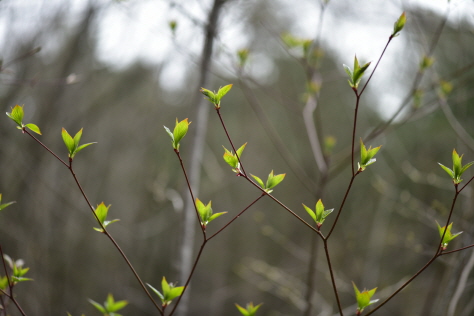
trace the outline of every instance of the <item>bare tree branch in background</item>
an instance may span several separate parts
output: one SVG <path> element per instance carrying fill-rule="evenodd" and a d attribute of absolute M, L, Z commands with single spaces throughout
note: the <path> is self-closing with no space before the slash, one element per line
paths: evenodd
<path fill-rule="evenodd" d="M 214 0 L 212 8 L 209 14 L 205 32 L 205 40 L 203 48 L 200 69 L 200 75 L 198 87 L 196 87 L 196 92 L 193 103 L 197 105 L 197 113 L 195 122 L 196 130 L 191 157 L 190 176 L 190 184 L 195 194 L 198 195 L 199 191 L 201 172 L 201 164 L 203 157 L 203 151 L 209 113 L 209 105 L 198 89 L 208 85 L 209 77 L 209 71 L 217 29 L 219 14 L 225 0 Z M 180 280 L 185 280 L 191 271 L 193 260 L 193 249 L 196 224 L 195 219 L 194 202 L 190 196 L 188 196 L 185 203 L 183 226 L 183 242 L 181 247 L 180 268 Z M 177 315 L 182 316 L 186 315 L 189 307 L 189 292 L 183 298 L 177 311 Z"/>

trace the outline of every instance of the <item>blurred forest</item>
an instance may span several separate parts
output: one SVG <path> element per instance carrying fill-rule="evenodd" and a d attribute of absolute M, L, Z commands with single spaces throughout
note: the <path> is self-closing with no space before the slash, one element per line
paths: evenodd
<path fill-rule="evenodd" d="M 180 166 L 163 126 L 174 127 L 176 118 L 193 121 L 180 149 L 197 194 L 204 203 L 211 200 L 214 212 L 228 212 L 207 228 L 214 232 L 261 194 L 234 174 L 222 158 L 223 146 L 231 148 L 211 104 L 198 92 L 201 86 L 214 90 L 231 82 L 234 86 L 222 101 L 222 114 L 236 146 L 249 142 L 242 157 L 247 171 L 265 179 L 270 170 L 287 175 L 272 194 L 310 223 L 302 203 L 312 207 L 320 197 L 327 208 L 338 208 L 350 179 L 350 149 L 355 97 L 341 63 L 351 65 L 358 46 L 346 54 L 351 58 L 341 62 L 337 51 L 338 39 L 321 35 L 335 31 L 325 26 L 325 19 L 353 19 L 362 25 L 370 18 L 379 23 L 370 37 L 372 70 L 400 14 L 406 10 L 407 26 L 388 48 L 398 53 L 382 60 L 361 101 L 356 136 L 372 146 L 382 145 L 375 164 L 358 176 L 329 246 L 344 313 L 353 316 L 356 308 L 351 280 L 363 288 L 379 288 L 374 298 L 385 299 L 434 255 L 439 239 L 435 221 L 445 223 L 454 193 L 452 182 L 437 162 L 450 166 L 453 147 L 469 161 L 474 160 L 474 20 L 460 16 L 460 4 L 473 1 L 446 1 L 443 14 L 408 1 L 389 1 L 394 19 L 379 19 L 380 3 L 367 18 L 357 8 L 362 1 L 310 0 L 318 11 L 307 57 L 301 48 L 288 46 L 301 35 L 291 33 L 299 17 L 282 9 L 290 0 L 224 0 L 198 1 L 206 14 L 195 20 L 183 1 L 166 0 L 169 12 L 180 11 L 176 29 L 155 30 L 168 36 L 174 45 L 170 55 L 154 63 L 141 60 L 116 68 L 98 57 L 98 25 L 105 11 L 118 7 L 125 11 L 142 0 L 92 1 L 72 14 L 67 1 L 55 7 L 45 0 L 38 8 L 49 13 L 29 29 L 29 35 L 18 36 L 15 21 L 28 6 L 5 0 L 0 2 L 0 15 L 6 26 L 1 56 L 0 97 L 2 108 L 7 112 L 16 104 L 24 104 L 25 122 L 38 124 L 42 131 L 41 141 L 66 160 L 68 155 L 60 135 L 62 126 L 72 134 L 84 127 L 82 142 L 99 142 L 78 154 L 73 162 L 78 176 L 92 204 L 111 204 L 109 219 L 121 219 L 109 228 L 145 282 L 158 287 L 163 276 L 181 285 L 202 240 Z M 0 124 L 0 189 L 4 202 L 17 202 L 0 213 L 0 243 L 4 252 L 16 259 L 23 258 L 34 281 L 19 284 L 14 292 L 27 315 L 99 315 L 87 298 L 103 303 L 108 293 L 130 302 L 121 315 L 157 315 L 111 242 L 91 228 L 97 225 L 67 169 L 4 116 Z M 179 315 L 239 315 L 234 304 L 263 303 L 258 316 L 338 315 L 322 245 L 317 235 L 265 197 L 206 246 Z M 442 257 L 376 314 L 384 315 L 468 316 L 474 314 L 474 251 L 468 250 Z M 474 242 L 473 185 L 462 192 L 453 216 L 453 231 L 464 233 L 449 245 L 453 250 Z M 229 15 L 244 24 L 247 41 L 248 58 L 245 62 L 222 41 Z M 181 55 L 187 60 L 185 77 L 171 89 L 163 76 L 171 55 Z M 397 94 L 395 109 L 385 111 L 382 95 Z M 197 50 L 180 41 L 181 32 L 200 40 Z M 419 66 L 425 55 L 434 64 L 421 71 Z M 181 29 L 182 23 L 192 23 L 193 28 Z M 329 216 L 322 231 L 335 220 Z M 468 180 L 474 173 L 469 169 L 463 179 Z M 9 314 L 19 315 L 11 304 Z M 370 44 L 361 38 L 360 46 Z"/>

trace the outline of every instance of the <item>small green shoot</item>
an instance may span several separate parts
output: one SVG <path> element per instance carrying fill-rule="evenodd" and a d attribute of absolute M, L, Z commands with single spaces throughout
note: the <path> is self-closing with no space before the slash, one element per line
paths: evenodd
<path fill-rule="evenodd" d="M 213 214 L 212 207 L 211 208 L 212 201 L 211 201 L 206 205 L 203 203 L 198 199 L 196 199 L 196 207 L 201 218 L 201 224 L 203 228 L 206 228 L 207 224 L 218 217 L 226 213 L 228 212 L 222 212 Z"/>
<path fill-rule="evenodd" d="M 253 302 L 251 302 L 246 305 L 246 308 L 243 307 L 237 304 L 235 304 L 240 313 L 244 316 L 255 316 L 258 309 L 261 307 L 262 303 L 256 306 L 254 306 Z"/>
<path fill-rule="evenodd" d="M 24 277 L 24 276 L 29 270 L 29 268 L 23 268 L 24 262 L 22 259 L 14 260 L 12 258 L 5 254 L 4 259 L 12 270 L 12 274 L 11 279 L 12 285 L 16 285 L 14 284 L 25 281 L 31 281 L 34 279 Z M 3 283 L 4 281 L 0 282 Z"/>
<path fill-rule="evenodd" d="M 216 109 L 220 109 L 220 104 L 222 97 L 228 93 L 232 87 L 234 85 L 230 84 L 223 87 L 222 87 L 216 92 L 203 88 L 200 89 L 200 92 L 207 97 L 208 100 L 212 103 L 213 103 Z"/>
<path fill-rule="evenodd" d="M 318 231 L 319 230 L 327 216 L 332 213 L 334 209 L 325 210 L 322 202 L 320 198 L 316 204 L 315 211 L 314 211 L 305 205 L 303 204 L 304 207 L 307 212 L 313 219 L 316 223 Z"/>
<path fill-rule="evenodd" d="M 453 149 L 452 157 L 453 163 L 453 169 L 451 169 L 447 167 L 440 163 L 438 163 L 450 176 L 455 186 L 456 185 L 457 185 L 463 181 L 461 178 L 462 174 L 473 164 L 474 164 L 474 161 L 472 161 L 463 166 L 462 163 L 462 159 L 463 155 L 459 156 L 455 149 Z"/>
<path fill-rule="evenodd" d="M 352 282 L 358 306 L 356 315 L 360 315 L 364 309 L 372 304 L 376 303 L 379 299 L 373 300 L 371 300 L 371 298 L 375 293 L 377 289 L 378 288 L 375 288 L 371 290 L 366 290 L 365 288 L 361 293 L 355 284 L 356 283 Z"/>
<path fill-rule="evenodd" d="M 166 131 L 169 135 L 171 138 L 172 143 L 173 147 L 176 152 L 179 152 L 180 142 L 187 133 L 189 126 L 192 123 L 187 121 L 189 120 L 186 118 L 180 122 L 179 123 L 177 118 L 176 123 L 173 132 L 169 131 L 171 130 L 165 126 L 164 127 Z"/>
<path fill-rule="evenodd" d="M 17 202 L 13 201 L 2 204 L 2 195 L 0 192 L 0 211 L 4 209 L 10 205 L 15 203 Z"/>
<path fill-rule="evenodd" d="M 239 174 L 241 173 L 239 159 L 241 157 L 242 153 L 245 148 L 247 144 L 248 143 L 244 143 L 238 150 L 237 148 L 236 154 L 235 154 L 228 150 L 223 146 L 225 152 L 223 156 L 223 158 L 232 168 L 233 172 Z"/>
<path fill-rule="evenodd" d="M 359 164 L 358 162 L 358 170 L 361 172 L 365 170 L 367 166 L 368 166 L 376 162 L 376 158 L 373 158 L 377 153 L 381 147 L 382 146 L 380 146 L 373 148 L 369 147 L 368 150 L 361 139 L 360 140 L 360 144 L 361 160 Z"/>
<path fill-rule="evenodd" d="M 350 79 L 348 81 L 353 90 L 357 90 L 359 84 L 366 69 L 370 66 L 371 62 L 369 62 L 365 64 L 361 67 L 357 58 L 355 55 L 354 60 L 354 68 L 353 70 L 348 66 L 344 64 L 344 68 Z"/>
<path fill-rule="evenodd" d="M 248 60 L 249 54 L 249 50 L 247 49 L 241 49 L 237 51 L 237 56 L 239 61 L 239 65 L 241 68 L 245 66 Z"/>
<path fill-rule="evenodd" d="M 68 150 L 68 156 L 71 160 L 74 159 L 75 155 L 84 148 L 93 144 L 95 144 L 95 142 L 84 144 L 79 146 L 79 143 L 82 136 L 83 129 L 81 127 L 81 130 L 77 132 L 73 139 L 64 127 L 63 129 L 62 127 L 62 137 L 65 144 Z"/>
<path fill-rule="evenodd" d="M 404 11 L 394 24 L 393 31 L 393 32 L 391 35 L 392 38 L 398 36 L 400 31 L 404 28 L 406 21 L 406 15 Z"/>
<path fill-rule="evenodd" d="M 116 312 L 124 308 L 129 303 L 125 300 L 119 301 L 115 301 L 112 294 L 108 294 L 107 299 L 102 306 L 101 304 L 100 304 L 90 299 L 87 300 L 98 310 L 104 315 L 102 316 L 122 316 L 121 314 L 117 313 Z"/>
<path fill-rule="evenodd" d="M 273 188 L 279 184 L 285 178 L 286 174 L 282 174 L 274 175 L 273 169 L 269 175 L 265 184 L 259 177 L 258 177 L 254 175 L 251 175 L 264 190 L 267 193 L 271 193 Z"/>
<path fill-rule="evenodd" d="M 183 286 L 177 287 L 172 283 L 168 283 L 165 277 L 163 277 L 161 285 L 162 285 L 162 292 L 159 291 L 149 284 L 147 283 L 148 286 L 156 293 L 161 300 L 162 302 L 162 306 L 165 307 L 169 305 L 172 301 L 174 299 L 182 295 L 183 292 L 185 287 Z"/>
<path fill-rule="evenodd" d="M 17 128 L 23 131 L 26 127 L 27 128 L 36 133 L 40 135 L 41 135 L 41 131 L 37 125 L 31 123 L 27 124 L 23 124 L 23 119 L 24 115 L 23 104 L 22 106 L 18 105 L 16 105 L 12 110 L 10 113 L 6 112 L 6 115 L 11 119 L 18 125 Z"/>
<path fill-rule="evenodd" d="M 116 219 L 109 221 L 106 220 L 108 213 L 109 209 L 111 205 L 107 206 L 106 207 L 103 201 L 102 203 L 98 205 L 94 211 L 100 223 L 101 223 L 103 227 L 107 227 L 110 224 L 119 221 L 119 219 Z M 94 227 L 94 231 L 95 230 L 99 232 L 104 232 L 103 228 L 98 228 Z"/>
<path fill-rule="evenodd" d="M 443 249 L 441 250 L 446 250 L 449 243 L 451 241 L 462 233 L 462 231 L 454 234 L 451 231 L 453 223 L 449 224 L 447 228 L 446 230 L 446 227 L 446 226 L 441 227 L 437 221 L 436 222 L 440 237 L 442 237 L 444 235 L 441 247 Z M 446 231 L 444 234 L 445 229 Z"/>

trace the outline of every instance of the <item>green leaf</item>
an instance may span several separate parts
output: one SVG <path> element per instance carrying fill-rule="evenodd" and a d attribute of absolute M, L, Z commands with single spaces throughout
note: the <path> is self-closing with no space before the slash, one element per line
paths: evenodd
<path fill-rule="evenodd" d="M 352 72 L 352 71 L 349 66 L 348 66 L 344 64 L 343 65 L 343 66 L 346 72 L 349 76 L 352 80 L 353 75 Z"/>
<path fill-rule="evenodd" d="M 242 145 L 239 149 L 237 149 L 236 153 L 239 158 L 241 157 L 242 153 L 245 148 L 247 144 L 247 141 L 246 143 Z"/>
<path fill-rule="evenodd" d="M 8 202 L 3 204 L 1 204 L 2 200 L 2 195 L 0 192 L 0 211 L 4 209 L 10 205 L 16 203 L 15 201 Z"/>
<path fill-rule="evenodd" d="M 74 140 L 73 139 L 69 134 L 65 128 L 62 128 L 62 137 L 65 144 L 68 150 L 70 156 L 72 154 L 75 148 Z"/>
<path fill-rule="evenodd" d="M 77 148 L 79 144 L 80 140 L 82 136 L 83 130 L 83 128 L 81 128 L 80 131 L 78 131 L 74 137 L 74 144 L 75 148 Z"/>
<path fill-rule="evenodd" d="M 22 123 L 24 115 L 23 106 L 17 105 L 11 109 L 13 110 L 9 113 L 6 113 L 8 117 L 12 119 L 18 126 L 23 127 L 23 123 Z"/>
<path fill-rule="evenodd" d="M 266 187 L 267 189 L 271 189 L 273 188 L 281 182 L 285 178 L 286 174 L 273 175 L 273 170 L 272 170 L 267 180 Z"/>
<path fill-rule="evenodd" d="M 445 166 L 440 163 L 438 163 L 443 169 L 444 170 L 449 174 L 452 179 L 454 179 L 454 172 L 449 168 Z"/>
<path fill-rule="evenodd" d="M 98 142 L 92 142 L 90 143 L 84 144 L 78 147 L 77 148 L 75 151 L 74 155 L 76 154 L 80 151 L 86 147 L 87 147 L 93 144 L 95 144 Z"/>
<path fill-rule="evenodd" d="M 394 24 L 393 30 L 392 37 L 394 37 L 398 36 L 400 31 L 404 28 L 406 21 L 406 15 L 404 11 Z"/>
<path fill-rule="evenodd" d="M 244 308 L 237 304 L 235 304 L 240 313 L 244 316 L 255 316 L 256 313 L 262 304 L 260 304 L 256 306 L 251 302 L 246 305 L 246 308 Z"/>
<path fill-rule="evenodd" d="M 184 286 L 179 286 L 181 287 L 172 287 L 169 292 L 168 295 L 168 301 L 170 301 L 177 297 L 181 296 L 181 295 L 184 290 Z"/>
<path fill-rule="evenodd" d="M 42 135 L 40 130 L 38 126 L 34 124 L 30 123 L 28 124 L 26 124 L 25 127 L 26 127 L 32 131 L 40 135 Z"/>
<path fill-rule="evenodd" d="M 262 180 L 257 176 L 251 174 L 251 175 L 264 190 L 265 188 L 265 186 Z"/>
<path fill-rule="evenodd" d="M 209 218 L 208 222 L 210 222 L 218 217 L 220 217 L 220 216 L 225 214 L 228 212 L 219 212 L 221 213 L 216 213 L 211 215 Z"/>
<path fill-rule="evenodd" d="M 219 89 L 216 96 L 219 101 L 221 100 L 223 96 L 227 94 L 230 90 L 232 88 L 233 84 L 229 84 Z"/>
<path fill-rule="evenodd" d="M 173 134 L 170 130 L 170 129 L 165 126 L 164 127 L 164 128 L 171 138 L 172 142 L 173 145 L 174 143 L 174 136 Z"/>
<path fill-rule="evenodd" d="M 462 233 L 462 231 L 454 234 L 451 231 L 453 223 L 449 224 L 447 228 L 447 230 L 446 227 L 447 226 L 440 227 L 439 223 L 436 221 L 440 237 L 442 237 L 444 233 L 444 235 L 442 243 L 442 245 L 443 250 L 445 250 L 451 241 Z M 445 231 L 446 228 L 446 233 Z"/>
<path fill-rule="evenodd" d="M 371 298 L 375 293 L 377 289 L 377 288 L 370 290 L 369 291 L 364 289 L 364 291 L 360 292 L 354 282 L 352 282 L 356 298 L 358 305 L 358 309 L 359 313 L 363 311 L 366 307 L 378 301 L 378 299 L 376 300 L 371 300 Z"/>
<path fill-rule="evenodd" d="M 304 204 L 303 205 L 304 207 L 307 212 L 312 218 L 316 223 L 316 216 L 313 210 L 308 207 Z"/>
<path fill-rule="evenodd" d="M 188 130 L 188 128 L 191 123 L 190 121 L 189 123 L 187 118 L 178 123 L 178 119 L 176 119 L 176 124 L 173 133 L 173 145 L 175 149 L 179 149 L 179 144 L 182 139 L 186 134 Z"/>
<path fill-rule="evenodd" d="M 363 139 L 360 139 L 361 153 L 361 160 L 359 164 L 359 171 L 364 171 L 366 167 L 376 162 L 376 158 L 373 158 L 377 153 L 380 150 L 381 146 L 374 148 L 369 147 L 369 149 L 367 149 L 362 140 Z"/>
<path fill-rule="evenodd" d="M 160 292 L 155 288 L 149 284 L 147 282 L 147 286 L 151 288 L 154 293 L 158 295 L 157 296 L 162 300 L 160 301 L 164 302 L 164 297 L 162 293 Z"/>
<path fill-rule="evenodd" d="M 211 91 L 207 89 L 201 87 L 200 92 L 208 98 L 208 100 L 216 106 L 217 109 L 218 107 L 218 103 L 219 103 L 217 98 L 214 92 Z"/>
<path fill-rule="evenodd" d="M 105 308 L 100 304 L 90 299 L 87 300 L 98 310 L 103 314 L 106 314 L 107 312 Z"/>

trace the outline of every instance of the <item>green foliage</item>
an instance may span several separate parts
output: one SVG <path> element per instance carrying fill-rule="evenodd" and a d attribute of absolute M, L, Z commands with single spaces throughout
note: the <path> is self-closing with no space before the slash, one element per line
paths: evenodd
<path fill-rule="evenodd" d="M 273 188 L 281 182 L 285 178 L 286 174 L 282 174 L 274 175 L 273 169 L 268 176 L 266 183 L 265 183 L 258 177 L 254 175 L 251 175 L 264 190 L 266 193 L 270 193 L 274 190 L 270 190 Z"/>
<path fill-rule="evenodd" d="M 165 126 L 164 127 L 166 131 L 169 135 L 171 138 L 172 144 L 175 151 L 179 151 L 180 143 L 180 142 L 184 137 L 187 133 L 189 126 L 192 122 L 188 122 L 188 117 L 180 122 L 179 123 L 177 118 L 176 123 L 173 132 L 169 131 L 171 130 Z"/>
<path fill-rule="evenodd" d="M 320 198 L 315 207 L 315 211 L 308 207 L 304 204 L 303 205 L 308 214 L 311 216 L 316 223 L 318 230 L 319 230 L 327 216 L 332 213 L 334 209 L 325 210 L 322 202 Z"/>
<path fill-rule="evenodd" d="M 376 162 L 376 159 L 372 157 L 374 157 L 381 147 L 382 146 L 380 146 L 373 148 L 369 147 L 369 149 L 367 149 L 362 140 L 361 138 L 360 140 L 360 146 L 361 160 L 358 164 L 359 171 L 364 171 L 366 167 Z"/>
<path fill-rule="evenodd" d="M 462 163 L 462 159 L 463 155 L 459 156 L 455 149 L 453 149 L 452 157 L 453 163 L 453 169 L 451 169 L 447 167 L 440 163 L 438 163 L 450 176 L 452 179 L 454 184 L 456 185 L 463 181 L 461 178 L 462 174 L 473 164 L 474 164 L 474 161 L 472 161 L 463 166 Z"/>
<path fill-rule="evenodd" d="M 29 268 L 23 268 L 24 262 L 22 259 L 14 260 L 12 258 L 5 254 L 4 257 L 5 263 L 6 261 L 12 271 L 11 280 L 12 284 L 10 285 L 14 285 L 20 282 L 28 281 L 32 281 L 34 279 L 24 277 L 24 276 L 29 270 Z M 4 286 L 4 280 L 3 280 L 1 281 L 0 282 L 0 286 Z M 8 286 L 8 282 L 7 280 L 7 284 Z"/>
<path fill-rule="evenodd" d="M 348 66 L 344 64 L 344 68 L 350 79 L 348 81 L 350 86 L 355 90 L 357 90 L 359 84 L 366 69 L 370 66 L 371 62 L 369 62 L 365 64 L 361 67 L 357 58 L 355 55 L 354 60 L 354 66 L 353 70 Z"/>
<path fill-rule="evenodd" d="M 245 148 L 247 144 L 248 143 L 244 143 L 238 150 L 237 148 L 236 154 L 235 154 L 228 150 L 223 146 L 225 152 L 223 156 L 223 159 L 233 168 L 233 172 L 237 173 L 241 173 L 240 167 L 239 158 L 241 158 L 242 153 Z"/>
<path fill-rule="evenodd" d="M 406 15 L 404 11 L 402 14 L 396 22 L 394 23 L 393 32 L 390 36 L 394 37 L 398 36 L 400 31 L 404 28 L 406 21 Z"/>
<path fill-rule="evenodd" d="M 235 304 L 240 313 L 244 316 L 255 316 L 257 311 L 260 307 L 262 304 L 262 303 L 256 306 L 254 306 L 253 302 L 251 302 L 246 305 L 246 309 L 241 306 L 237 304 Z"/>
<path fill-rule="evenodd" d="M 128 305 L 128 302 L 125 300 L 119 301 L 115 301 L 112 294 L 108 294 L 107 298 L 103 305 L 100 304 L 90 299 L 89 300 L 90 303 L 105 316 L 122 316 L 121 314 L 117 313 L 116 312 L 122 309 Z"/>
<path fill-rule="evenodd" d="M 15 203 L 17 202 L 13 201 L 5 203 L 2 204 L 2 195 L 0 192 L 0 211 L 4 209 L 10 205 Z"/>
<path fill-rule="evenodd" d="M 17 128 L 22 130 L 25 128 L 27 128 L 36 133 L 40 135 L 41 135 L 41 132 L 38 126 L 34 124 L 30 123 L 26 124 L 23 124 L 23 120 L 24 114 L 23 106 L 17 105 L 12 109 L 11 113 L 7 112 L 6 111 L 6 115 L 11 119 L 18 125 Z"/>
<path fill-rule="evenodd" d="M 84 148 L 93 144 L 95 144 L 95 142 L 84 144 L 79 146 L 79 143 L 82 136 L 83 129 L 81 127 L 81 130 L 77 132 L 73 139 L 69 134 L 65 129 L 66 128 L 62 128 L 62 137 L 65 144 L 68 150 L 68 156 L 71 160 L 74 159 L 75 155 Z"/>
<path fill-rule="evenodd" d="M 98 205 L 94 211 L 97 217 L 97 218 L 104 228 L 108 226 L 110 224 L 119 221 L 119 219 L 116 219 L 109 221 L 106 220 L 108 213 L 109 209 L 111 205 L 107 206 L 106 207 L 103 201 L 102 203 Z M 94 227 L 95 230 L 99 232 L 103 232 L 105 231 L 101 228 L 96 228 Z"/>
<path fill-rule="evenodd" d="M 165 307 L 169 305 L 172 301 L 174 299 L 182 295 L 183 292 L 185 287 L 183 286 L 178 287 L 176 286 L 172 283 L 168 283 L 165 277 L 164 276 L 161 283 L 162 287 L 162 292 L 159 291 L 149 284 L 147 284 L 158 296 L 161 300 L 162 302 L 162 306 Z"/>
<path fill-rule="evenodd" d="M 213 103 L 216 109 L 220 109 L 220 104 L 222 97 L 228 93 L 232 87 L 234 85 L 230 84 L 223 87 L 222 87 L 216 92 L 203 88 L 200 89 L 200 92 L 205 95 L 210 102 Z"/>
<path fill-rule="evenodd" d="M 441 227 L 437 221 L 436 222 L 440 237 L 443 237 L 442 245 L 442 249 L 445 251 L 448 245 L 451 241 L 462 233 L 462 231 L 454 234 L 451 231 L 453 223 L 449 224 L 446 230 L 446 226 Z M 447 230 L 446 231 L 446 232 L 443 231 Z M 444 238 L 443 236 L 444 233 Z"/>
<path fill-rule="evenodd" d="M 237 56 L 239 61 L 239 65 L 240 67 L 244 67 L 247 62 L 249 55 L 249 50 L 247 49 L 241 49 L 237 51 Z"/>
<path fill-rule="evenodd" d="M 373 300 L 371 300 L 371 298 L 375 293 L 377 289 L 378 288 L 375 288 L 371 290 L 368 290 L 364 289 L 361 293 L 354 282 L 352 282 L 358 306 L 357 311 L 357 315 L 361 315 L 360 314 L 364 309 L 372 304 L 376 303 L 379 299 Z"/>
<path fill-rule="evenodd" d="M 217 213 L 213 214 L 213 213 L 211 205 L 212 200 L 206 205 L 205 205 L 198 199 L 196 199 L 196 207 L 200 216 L 201 220 L 201 225 L 205 228 L 209 222 L 226 213 L 228 212 L 225 212 Z"/>

